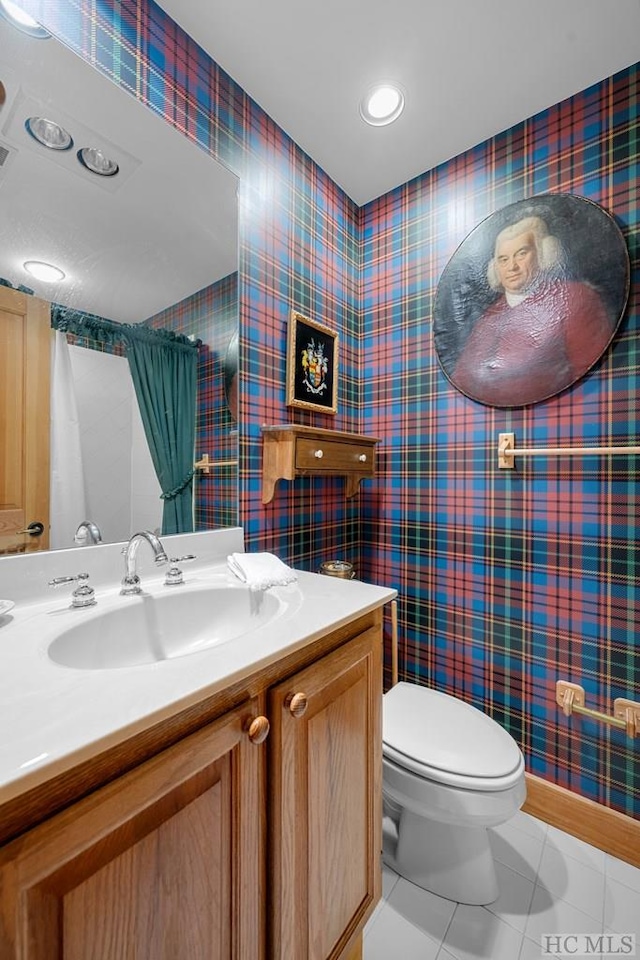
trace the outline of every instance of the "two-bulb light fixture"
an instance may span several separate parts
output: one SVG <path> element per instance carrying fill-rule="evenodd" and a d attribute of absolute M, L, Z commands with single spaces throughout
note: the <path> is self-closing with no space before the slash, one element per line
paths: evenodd
<path fill-rule="evenodd" d="M 363 120 L 372 126 L 383 126 L 391 123 L 397 119 L 403 111 L 405 103 L 404 94 L 400 86 L 394 83 L 384 82 L 372 87 L 362 99 L 359 106 L 360 114 Z"/>
<path fill-rule="evenodd" d="M 29 117 L 25 122 L 25 129 L 37 142 L 49 149 L 60 151 L 65 151 L 71 149 L 74 141 L 71 135 L 66 129 L 55 122 L 43 117 Z M 98 176 L 109 177 L 116 175 L 119 171 L 119 165 L 98 148 L 94 147 L 83 147 L 78 150 L 76 154 L 78 160 L 82 166 Z"/>

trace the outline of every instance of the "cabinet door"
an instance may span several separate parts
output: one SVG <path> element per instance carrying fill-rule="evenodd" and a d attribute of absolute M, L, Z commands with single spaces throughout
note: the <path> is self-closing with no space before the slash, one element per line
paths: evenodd
<path fill-rule="evenodd" d="M 336 960 L 352 948 L 361 926 L 380 896 L 381 797 L 381 641 L 379 628 L 371 629 L 271 690 L 269 715 L 272 722 L 269 753 L 270 866 L 273 909 L 271 932 L 271 960 Z"/>
<path fill-rule="evenodd" d="M 253 960 L 264 957 L 264 814 L 263 766 L 266 747 L 251 743 L 244 729 L 256 712 L 251 701 L 42 824 L 0 851 L 0 957 L 4 960 L 218 960 Z"/>

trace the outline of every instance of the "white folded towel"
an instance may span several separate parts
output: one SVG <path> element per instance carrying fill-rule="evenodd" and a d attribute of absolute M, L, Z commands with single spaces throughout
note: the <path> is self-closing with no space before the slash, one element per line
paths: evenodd
<path fill-rule="evenodd" d="M 228 567 L 241 581 L 245 583 L 253 590 L 264 590 L 272 586 L 286 585 L 298 579 L 294 570 L 285 564 L 276 556 L 270 553 L 233 553 L 227 557 Z"/>

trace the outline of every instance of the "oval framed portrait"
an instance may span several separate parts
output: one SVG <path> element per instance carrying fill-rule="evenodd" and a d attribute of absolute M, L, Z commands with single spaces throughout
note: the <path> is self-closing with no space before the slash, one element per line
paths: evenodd
<path fill-rule="evenodd" d="M 434 345 L 439 362 L 449 382 L 467 397 L 492 407 L 518 407 L 540 402 L 562 392 L 586 374 L 608 348 L 623 316 L 629 291 L 630 264 L 625 239 L 613 218 L 600 205 L 579 196 L 559 194 L 533 197 L 502 208 L 477 225 L 456 250 L 441 275 L 436 294 L 433 323 Z"/>

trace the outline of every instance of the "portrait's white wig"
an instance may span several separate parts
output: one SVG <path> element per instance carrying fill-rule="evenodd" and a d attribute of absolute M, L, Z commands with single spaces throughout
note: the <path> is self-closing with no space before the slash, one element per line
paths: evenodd
<path fill-rule="evenodd" d="M 502 241 L 512 239 L 526 232 L 533 235 L 536 248 L 538 263 L 541 270 L 548 271 L 562 262 L 562 250 L 559 240 L 548 232 L 547 223 L 539 216 L 527 216 L 502 230 L 497 236 L 494 249 L 494 255 L 487 266 L 487 279 L 492 290 L 498 291 L 503 289 L 496 267 L 496 256 L 499 245 Z"/>

